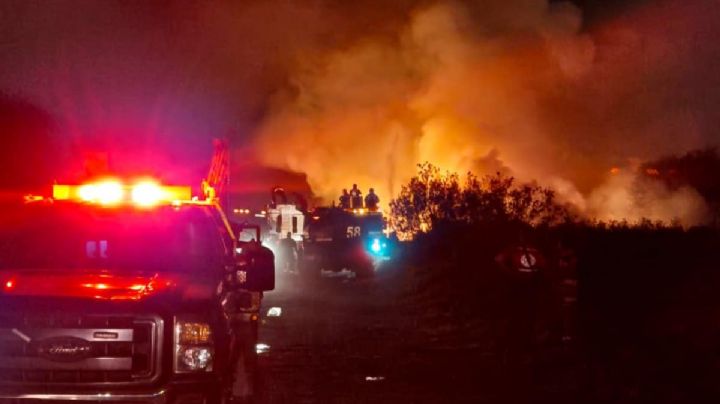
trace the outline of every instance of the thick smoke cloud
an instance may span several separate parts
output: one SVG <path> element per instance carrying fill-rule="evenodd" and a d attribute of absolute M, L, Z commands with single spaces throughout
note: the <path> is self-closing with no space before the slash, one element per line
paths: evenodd
<path fill-rule="evenodd" d="M 7 0 L 0 2 L 0 93 L 24 99 L 49 113 L 57 124 L 57 139 L 71 152 L 59 169 L 75 180 L 74 172 L 82 171 L 84 154 L 97 152 L 110 154 L 113 171 L 149 169 L 169 181 L 195 184 L 206 173 L 213 137 L 229 136 L 234 149 L 232 189 L 240 193 L 254 186 L 259 177 L 269 177 L 258 202 L 266 203 L 268 190 L 275 180 L 284 184 L 290 177 L 279 170 L 264 170 L 247 149 L 253 130 L 267 109 L 268 96 L 285 83 L 298 55 L 320 54 L 344 46 L 364 34 L 384 35 L 406 17 L 410 0 L 349 2 L 306 0 L 268 1 L 264 0 L 216 1 L 189 0 L 178 2 L 103 0 L 60 0 L 47 2 Z"/>
<path fill-rule="evenodd" d="M 289 88 L 275 96 L 269 115 L 258 132 L 257 149 L 266 163 L 306 173 L 314 191 L 328 201 L 353 182 L 379 189 L 386 202 L 413 173 L 417 162 L 429 161 L 447 170 L 486 173 L 506 171 L 520 178 L 555 187 L 561 196 L 592 216 L 602 218 L 637 217 L 636 203 L 607 197 L 607 193 L 636 197 L 627 183 L 606 175 L 612 166 L 631 167 L 633 162 L 716 143 L 712 125 L 719 120 L 713 106 L 720 98 L 707 87 L 718 89 L 720 47 L 711 41 L 720 31 L 712 23 L 719 12 L 706 4 L 692 4 L 675 1 L 644 7 L 588 30 L 583 26 L 581 11 L 567 3 L 549 3 L 544 0 L 514 0 L 467 3 L 446 1 L 415 8 L 392 35 L 362 37 L 342 48 L 298 59 Z M 702 211 L 692 190 L 672 195 L 657 188 L 657 203 L 671 208 L 646 208 L 652 218 L 671 220 L 679 205 Z M 697 223 L 702 214 L 683 211 L 682 220 Z"/>
<path fill-rule="evenodd" d="M 332 0 L 142 2 L 75 0 L 41 2 L 11 0 L 0 3 L 0 92 L 26 99 L 54 117 L 63 144 L 77 150 L 107 150 L 134 167 L 167 159 L 161 171 L 173 165 L 178 181 L 203 174 L 210 151 L 210 138 L 231 133 L 238 178 L 254 178 L 250 172 L 257 162 L 305 173 L 315 193 L 329 201 L 353 182 L 378 188 L 385 204 L 414 171 L 417 162 L 431 161 L 444 169 L 485 173 L 500 171 L 555 187 L 563 197 L 594 217 L 615 217 L 622 209 L 612 208 L 593 192 L 629 191 L 608 172 L 615 166 L 631 172 L 634 163 L 718 143 L 720 94 L 720 9 L 715 1 L 629 1 L 641 6 L 599 7 L 607 12 L 588 26 L 580 10 L 570 4 L 545 0 L 393 0 L 336 1 Z M 253 138 L 257 157 L 246 147 Z"/>
<path fill-rule="evenodd" d="M 620 172 L 615 174 L 610 174 L 608 180 L 591 192 L 587 202 L 588 213 L 594 218 L 604 221 L 625 221 L 636 223 L 644 219 L 654 221 L 664 221 L 671 224 L 691 225 L 705 222 L 711 217 L 707 204 L 699 193 L 691 187 L 685 186 L 672 191 L 663 184 L 652 179 L 630 172 L 625 173 Z"/>

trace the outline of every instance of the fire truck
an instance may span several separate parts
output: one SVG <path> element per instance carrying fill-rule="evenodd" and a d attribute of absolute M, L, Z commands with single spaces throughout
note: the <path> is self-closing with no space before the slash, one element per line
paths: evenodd
<path fill-rule="evenodd" d="M 373 276 L 380 263 L 390 258 L 391 240 L 386 236 L 384 218 L 382 212 L 363 209 L 343 209 L 339 207 L 318 207 L 309 212 L 301 262 L 301 270 L 312 276 L 323 270 L 336 272 L 347 269 L 353 272 L 359 277 L 368 277 Z"/>
<path fill-rule="evenodd" d="M 0 214 L 0 403 L 104 402 L 125 403 L 142 402 L 195 404 L 247 399 L 254 393 L 258 315 L 263 291 L 273 290 L 275 278 L 273 253 L 256 242 L 239 242 L 216 198 L 192 197 L 190 187 L 166 186 L 152 180 L 123 181 L 114 177 L 75 185 L 55 185 L 51 196 L 30 196 L 22 203 L 4 207 Z"/>
<path fill-rule="evenodd" d="M 265 214 L 269 229 L 267 240 L 270 245 L 277 245 L 280 240 L 288 237 L 288 233 L 292 239 L 299 243 L 303 243 L 307 211 L 307 205 L 304 199 L 295 193 L 295 201 L 289 200 L 284 189 L 280 187 L 274 187 L 271 192 L 271 201 L 270 205 L 266 207 Z"/>
<path fill-rule="evenodd" d="M 380 263 L 390 258 L 391 242 L 385 231 L 385 220 L 381 211 L 365 209 L 344 209 L 337 206 L 308 208 L 302 199 L 298 202 L 289 201 L 281 187 L 275 187 L 272 192 L 272 203 L 266 210 L 266 217 L 270 230 L 269 234 L 270 240 L 269 245 L 277 245 L 278 241 L 290 235 L 300 246 L 299 263 L 299 270 L 306 275 L 313 277 L 320 275 L 322 270 L 336 272 L 348 269 L 360 277 L 372 276 Z"/>

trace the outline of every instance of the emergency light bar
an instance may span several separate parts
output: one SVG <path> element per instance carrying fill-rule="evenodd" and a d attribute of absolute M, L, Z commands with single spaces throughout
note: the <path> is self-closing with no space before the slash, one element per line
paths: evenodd
<path fill-rule="evenodd" d="M 192 198 L 190 186 L 166 186 L 150 180 L 137 182 L 131 185 L 124 184 L 118 180 L 111 179 L 97 182 L 79 185 L 61 185 L 57 184 L 53 186 L 53 199 L 58 200 L 67 200 L 96 203 L 103 205 L 117 205 L 123 203 L 131 203 L 139 206 L 148 207 L 163 203 L 170 203 L 176 201 L 189 200 Z"/>

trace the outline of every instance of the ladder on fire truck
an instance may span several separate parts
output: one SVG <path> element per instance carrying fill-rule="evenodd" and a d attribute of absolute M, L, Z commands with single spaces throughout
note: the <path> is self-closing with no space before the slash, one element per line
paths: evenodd
<path fill-rule="evenodd" d="M 204 195 L 207 200 L 216 200 L 222 207 L 227 209 L 229 200 L 229 181 L 230 177 L 229 156 L 229 149 L 227 140 L 213 139 L 213 146 L 214 150 L 207 177 L 202 181 L 202 190 Z"/>

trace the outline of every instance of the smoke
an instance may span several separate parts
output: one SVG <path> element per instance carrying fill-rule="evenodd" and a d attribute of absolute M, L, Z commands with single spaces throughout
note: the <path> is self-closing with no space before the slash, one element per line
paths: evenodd
<path fill-rule="evenodd" d="M 644 219 L 681 224 L 687 226 L 695 225 L 707 222 L 710 217 L 710 212 L 706 202 L 696 190 L 688 186 L 684 186 L 672 191 L 665 185 L 659 181 L 645 177 L 633 172 L 621 172 L 611 175 L 609 179 L 590 194 L 587 201 L 588 213 L 593 217 L 603 221 L 617 221 L 626 220 L 633 223 Z"/>
<path fill-rule="evenodd" d="M 275 95 L 268 116 L 257 132 L 256 147 L 264 163 L 308 174 L 312 190 L 329 202 L 352 183 L 378 189 L 385 204 L 414 172 L 416 163 L 428 161 L 444 170 L 484 174 L 502 171 L 555 188 L 563 199 L 594 217 L 631 219 L 646 215 L 656 219 L 698 221 L 703 209 L 692 189 L 671 192 L 660 187 L 642 186 L 646 204 L 629 200 L 636 182 L 623 177 L 606 178 L 604 173 L 613 166 L 714 143 L 708 121 L 717 120 L 711 103 L 719 98 L 704 87 L 709 83 L 720 84 L 718 74 L 708 67 L 689 67 L 678 60 L 702 60 L 717 68 L 718 45 L 699 46 L 705 36 L 718 32 L 706 7 L 671 1 L 635 12 L 585 31 L 580 10 L 568 3 L 549 3 L 545 0 L 512 0 L 469 3 L 446 1 L 414 9 L 391 35 L 368 35 L 332 51 L 299 56 L 288 87 Z M 699 82 L 687 74 L 698 73 L 704 80 Z M 673 16 L 674 25 L 666 26 L 667 17 Z"/>

